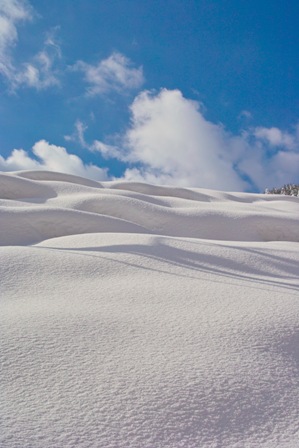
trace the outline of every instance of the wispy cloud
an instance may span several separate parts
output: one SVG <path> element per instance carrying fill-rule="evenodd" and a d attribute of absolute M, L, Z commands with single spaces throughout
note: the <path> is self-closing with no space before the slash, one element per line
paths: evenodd
<path fill-rule="evenodd" d="M 17 43 L 18 39 L 18 31 L 17 27 L 20 22 L 32 20 L 34 15 L 34 11 L 29 2 L 25 0 L 0 0 L 0 73 L 4 76 L 12 92 L 21 86 L 28 86 L 40 90 L 59 84 L 58 72 L 55 66 L 56 61 L 61 57 L 61 51 L 59 46 L 55 40 L 55 34 L 56 28 L 48 32 L 42 49 L 27 62 L 21 63 L 16 62 L 13 57 L 13 50 Z"/>
<path fill-rule="evenodd" d="M 18 35 L 17 26 L 19 22 L 32 20 L 33 16 L 33 10 L 30 4 L 25 0 L 1 0 L 0 5 L 0 73 L 8 78 L 9 78 L 14 70 L 11 52 L 18 40 Z"/>
<path fill-rule="evenodd" d="M 87 129 L 87 127 L 81 120 L 77 120 L 75 123 L 75 131 L 70 135 L 66 135 L 65 134 L 64 139 L 69 142 L 74 142 L 79 143 L 79 145 L 83 148 L 85 148 L 89 149 L 89 146 L 85 140 L 85 138 L 84 134 Z"/>
<path fill-rule="evenodd" d="M 92 152 L 100 152 L 104 159 L 109 159 L 113 158 L 116 159 L 122 159 L 122 153 L 118 147 L 116 146 L 109 145 L 98 140 L 94 140 L 91 144 L 87 142 L 85 136 L 85 132 L 89 127 L 80 120 L 76 120 L 74 127 L 75 127 L 74 132 L 70 135 L 65 135 L 64 138 L 67 142 L 73 142 L 80 145 L 82 149 L 87 149 Z"/>
<path fill-rule="evenodd" d="M 251 112 L 247 110 L 242 110 L 239 115 L 238 118 L 240 120 L 248 120 L 248 121 L 252 119 L 253 117 Z"/>
<path fill-rule="evenodd" d="M 13 83 L 17 86 L 25 85 L 40 90 L 48 88 L 48 87 L 60 85 L 59 75 L 59 71 L 56 67 L 57 60 L 61 58 L 61 51 L 59 46 L 54 39 L 54 34 L 52 31 L 46 38 L 44 44 L 43 49 L 28 62 L 24 63 L 19 71 L 14 73 Z"/>
<path fill-rule="evenodd" d="M 131 61 L 127 57 L 120 53 L 114 51 L 108 58 L 101 61 L 94 65 L 92 65 L 82 61 L 78 61 L 72 68 L 74 70 L 83 72 L 85 80 L 88 85 L 87 92 L 90 95 L 98 95 L 106 93 L 110 91 L 115 91 L 119 93 L 123 93 L 129 90 L 140 88 L 144 81 L 143 71 L 142 67 L 135 68 Z"/>
<path fill-rule="evenodd" d="M 11 91 L 15 91 L 21 87 L 28 87 L 40 90 L 59 85 L 61 74 L 59 63 L 62 57 L 60 46 L 56 39 L 57 27 L 48 32 L 39 52 L 26 61 L 19 61 L 15 56 L 15 49 L 19 39 L 18 30 L 19 26 L 22 22 L 31 21 L 37 14 L 28 0 L 0 0 L 0 74 L 6 81 Z M 140 88 L 144 81 L 143 71 L 142 67 L 136 67 L 130 59 L 118 52 L 114 52 L 107 58 L 100 61 L 94 65 L 79 61 L 71 67 L 72 70 L 82 72 L 87 86 L 87 93 L 92 96 L 114 91 L 121 93 Z"/>
<path fill-rule="evenodd" d="M 103 169 L 91 164 L 86 164 L 76 155 L 68 153 L 64 147 L 57 146 L 49 143 L 44 140 L 41 140 L 34 145 L 32 151 L 35 158 L 22 149 L 17 149 L 13 150 L 10 156 L 6 159 L 0 156 L 0 171 L 7 171 L 30 170 L 45 170 L 68 173 L 96 180 L 107 180 L 107 170 Z"/>

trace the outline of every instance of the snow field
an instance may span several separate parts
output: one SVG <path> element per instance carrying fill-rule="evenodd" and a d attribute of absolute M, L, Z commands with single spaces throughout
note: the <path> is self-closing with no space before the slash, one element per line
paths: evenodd
<path fill-rule="evenodd" d="M 43 172 L 25 172 L 0 175 L 0 204 L 1 386 L 1 417 L 0 446 L 6 448 L 27 447 L 179 448 L 242 447 L 299 447 L 299 320 L 299 233 L 298 229 L 299 203 L 296 198 L 182 189 L 130 183 L 97 183 L 72 176 Z"/>

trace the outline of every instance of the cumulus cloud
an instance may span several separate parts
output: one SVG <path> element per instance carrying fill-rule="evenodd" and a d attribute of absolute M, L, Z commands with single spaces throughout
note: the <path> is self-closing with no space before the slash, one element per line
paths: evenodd
<path fill-rule="evenodd" d="M 124 179 L 157 183 L 162 183 L 227 190 L 263 190 L 268 186 L 274 186 L 289 182 L 298 182 L 299 162 L 299 126 L 292 133 L 273 128 L 257 128 L 235 135 L 228 132 L 223 125 L 210 122 L 204 116 L 199 103 L 185 98 L 179 90 L 168 90 L 164 89 L 157 93 L 143 92 L 138 95 L 131 106 L 131 126 L 120 139 L 121 143 L 118 148 L 98 141 L 93 142 L 93 150 L 97 150 L 106 158 L 116 158 L 130 164 L 124 175 Z"/>
<path fill-rule="evenodd" d="M 123 137 L 122 151 L 116 152 L 112 146 L 111 157 L 119 156 L 123 161 L 139 165 L 139 167 L 129 168 L 125 174 L 126 178 L 152 180 L 187 186 L 200 186 L 208 188 L 217 188 L 237 190 L 244 189 L 248 186 L 233 167 L 244 142 L 236 137 L 229 135 L 222 126 L 211 123 L 205 119 L 197 102 L 185 99 L 180 91 L 164 89 L 157 94 L 149 92 L 143 92 L 137 96 L 131 107 L 132 117 L 132 125 Z M 109 153 L 109 147 L 104 147 L 104 153 L 107 157 Z"/>
<path fill-rule="evenodd" d="M 132 89 L 136 89 L 140 88 L 144 81 L 143 71 L 142 67 L 135 68 L 132 62 L 125 56 L 117 52 L 113 52 L 108 58 L 101 61 L 95 65 L 88 64 L 82 61 L 78 61 L 74 66 L 72 70 L 81 71 L 84 73 L 85 80 L 88 84 L 87 93 L 90 95 L 96 95 L 105 93 L 111 91 L 115 91 L 119 93 L 125 92 Z"/>
<path fill-rule="evenodd" d="M 45 170 L 72 174 L 96 180 L 107 180 L 107 170 L 103 169 L 91 164 L 84 164 L 82 160 L 76 155 L 68 153 L 64 147 L 57 146 L 49 143 L 42 139 L 33 146 L 33 153 L 37 159 L 32 157 L 25 151 L 21 149 L 17 149 L 13 150 L 10 156 L 6 159 L 0 156 L 0 170 L 5 171 L 32 170 Z"/>
<path fill-rule="evenodd" d="M 33 9 L 28 1 L 24 0 L 0 0 L 0 72 L 5 78 L 12 90 L 16 90 L 19 86 L 26 86 L 35 88 L 39 90 L 47 88 L 51 86 L 59 84 L 58 73 L 55 67 L 55 63 L 61 56 L 60 46 L 55 42 L 55 29 L 48 33 L 41 51 L 34 55 L 31 60 L 18 65 L 14 60 L 13 55 L 13 49 L 16 45 L 18 40 L 18 31 L 17 27 L 20 22 L 32 20 L 34 13 Z"/>

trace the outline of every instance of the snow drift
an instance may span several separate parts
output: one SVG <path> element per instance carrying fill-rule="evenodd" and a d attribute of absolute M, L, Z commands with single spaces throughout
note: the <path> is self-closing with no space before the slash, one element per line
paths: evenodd
<path fill-rule="evenodd" d="M 75 176 L 46 172 L 19 172 L 0 175 L 0 197 L 1 377 L 1 447 L 101 447 L 105 448 L 294 447 L 299 446 L 299 278 L 299 198 L 166 187 L 135 183 L 106 182 L 102 184 Z"/>

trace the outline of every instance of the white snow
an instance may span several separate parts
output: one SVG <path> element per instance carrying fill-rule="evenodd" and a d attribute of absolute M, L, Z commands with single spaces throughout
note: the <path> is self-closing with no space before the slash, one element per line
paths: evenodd
<path fill-rule="evenodd" d="M 0 311 L 1 315 L 0 448 L 216 448 L 229 447 L 296 448 L 299 444 L 299 199 L 285 196 L 219 192 L 210 190 L 173 188 L 136 183 L 105 182 L 99 183 L 74 176 L 47 172 L 19 172 L 0 175 Z"/>

